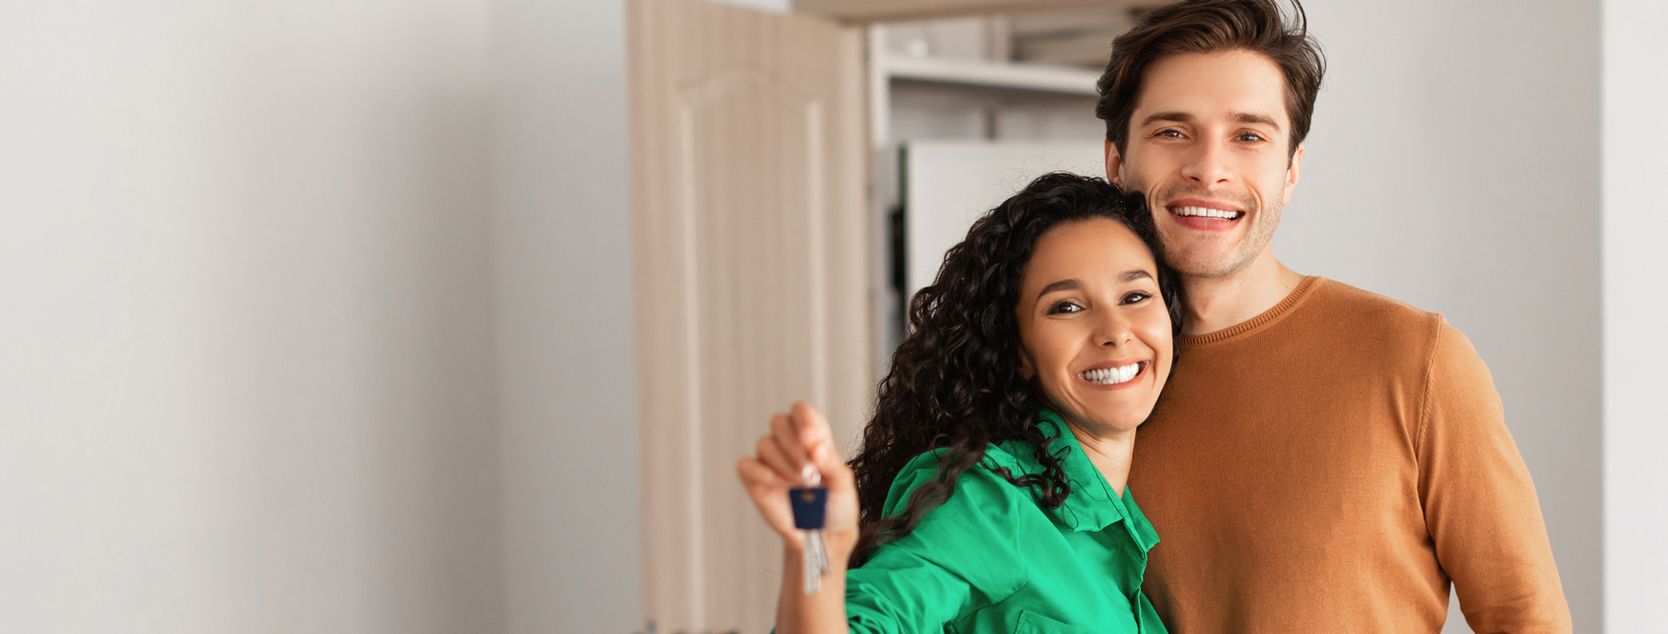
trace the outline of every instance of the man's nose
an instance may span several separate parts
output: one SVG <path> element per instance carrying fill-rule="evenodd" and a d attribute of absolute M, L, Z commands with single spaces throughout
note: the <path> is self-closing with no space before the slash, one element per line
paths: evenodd
<path fill-rule="evenodd" d="M 1208 187 L 1229 181 L 1231 173 L 1227 161 L 1227 148 L 1216 142 L 1197 143 L 1183 165 L 1182 177 Z"/>

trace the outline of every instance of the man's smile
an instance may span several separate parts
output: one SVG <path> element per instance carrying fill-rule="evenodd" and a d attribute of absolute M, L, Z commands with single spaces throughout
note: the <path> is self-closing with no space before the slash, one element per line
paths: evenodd
<path fill-rule="evenodd" d="M 1241 208 L 1233 204 L 1200 198 L 1184 198 L 1171 201 L 1164 206 L 1176 223 L 1192 229 L 1206 231 L 1223 231 L 1234 227 L 1247 213 Z"/>

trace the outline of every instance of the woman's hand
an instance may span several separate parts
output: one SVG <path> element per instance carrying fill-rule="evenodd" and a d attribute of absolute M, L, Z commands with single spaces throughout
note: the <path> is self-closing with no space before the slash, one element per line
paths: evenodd
<path fill-rule="evenodd" d="M 838 455 L 828 423 L 816 409 L 803 402 L 796 402 L 789 413 L 778 413 L 770 420 L 770 432 L 758 440 L 754 456 L 742 458 L 737 465 L 738 474 L 748 494 L 768 524 L 779 534 L 790 549 L 798 551 L 804 547 L 800 533 L 794 526 L 788 493 L 790 488 L 804 485 L 807 464 L 821 474 L 821 486 L 828 488 L 824 535 L 831 563 L 842 570 L 858 536 L 858 506 L 853 474 Z"/>

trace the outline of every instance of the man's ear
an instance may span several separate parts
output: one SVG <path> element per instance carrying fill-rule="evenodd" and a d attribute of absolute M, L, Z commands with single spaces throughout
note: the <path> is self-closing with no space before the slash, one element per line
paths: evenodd
<path fill-rule="evenodd" d="M 1286 205 L 1290 203 L 1291 195 L 1300 180 L 1301 170 L 1301 164 L 1305 146 L 1300 143 L 1289 161 L 1288 170 L 1282 197 L 1282 205 Z"/>
<path fill-rule="evenodd" d="M 1123 161 L 1117 149 L 1111 140 L 1105 140 L 1104 144 L 1106 177 L 1108 181 L 1121 187 L 1124 185 Z"/>

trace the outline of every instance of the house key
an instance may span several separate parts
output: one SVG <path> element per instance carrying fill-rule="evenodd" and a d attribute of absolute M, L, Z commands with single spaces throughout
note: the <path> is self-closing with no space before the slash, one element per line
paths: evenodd
<path fill-rule="evenodd" d="M 822 576 L 829 572 L 830 566 L 823 534 L 827 501 L 827 488 L 821 485 L 820 473 L 811 465 L 807 464 L 802 471 L 802 478 L 806 485 L 792 488 L 788 492 L 795 526 L 801 533 L 803 548 L 804 593 L 814 595 L 820 587 Z"/>

